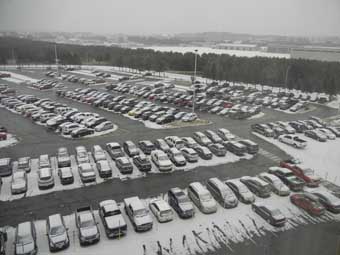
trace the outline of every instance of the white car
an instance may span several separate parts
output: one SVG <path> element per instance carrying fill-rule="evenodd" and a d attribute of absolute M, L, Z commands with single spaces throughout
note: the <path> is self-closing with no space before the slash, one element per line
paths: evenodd
<path fill-rule="evenodd" d="M 295 147 L 301 149 L 306 147 L 308 142 L 302 139 L 298 136 L 292 135 L 280 135 L 278 138 L 279 141 Z"/>
<path fill-rule="evenodd" d="M 16 194 L 26 193 L 27 189 L 27 176 L 25 171 L 18 171 L 13 173 L 11 183 L 11 192 L 13 195 Z"/>
<path fill-rule="evenodd" d="M 165 222 L 172 221 L 173 219 L 173 212 L 169 204 L 162 199 L 158 199 L 154 200 L 149 203 L 149 207 L 152 212 L 155 216 L 159 222 L 163 223 Z"/>
<path fill-rule="evenodd" d="M 200 145 L 191 137 L 182 137 L 182 141 L 183 141 L 186 147 L 193 148 L 193 149 L 198 147 Z"/>
<path fill-rule="evenodd" d="M 39 189 L 45 189 L 52 188 L 54 185 L 54 178 L 52 173 L 52 169 L 50 168 L 42 168 L 38 170 L 38 185 Z"/>
<path fill-rule="evenodd" d="M 168 136 L 163 139 L 167 142 L 170 147 L 177 147 L 175 148 L 180 149 L 184 147 L 184 142 L 177 136 Z"/>
<path fill-rule="evenodd" d="M 334 140 L 336 139 L 336 135 L 332 132 L 329 130 L 325 128 L 320 128 L 316 130 L 323 134 L 328 138 L 326 139 Z"/>
<path fill-rule="evenodd" d="M 111 121 L 106 121 L 102 123 L 101 123 L 94 128 L 96 132 L 100 132 L 108 130 L 113 129 L 114 125 Z"/>
<path fill-rule="evenodd" d="M 159 170 L 163 172 L 167 172 L 172 171 L 173 167 L 173 165 L 169 158 L 168 157 L 163 151 L 159 150 L 155 150 L 151 152 L 151 158 L 154 163 L 159 169 Z"/>
<path fill-rule="evenodd" d="M 234 135 L 228 130 L 224 128 L 219 128 L 221 129 L 218 129 L 217 133 L 223 140 L 228 141 L 234 140 L 236 138 L 235 135 Z"/>
<path fill-rule="evenodd" d="M 184 115 L 181 119 L 183 122 L 190 122 L 195 121 L 198 117 L 196 113 L 188 113 Z"/>
<path fill-rule="evenodd" d="M 183 148 L 182 147 L 181 151 L 186 160 L 191 163 L 197 162 L 199 157 L 198 158 L 198 154 L 194 149 L 190 148 L 185 148 L 187 147 Z"/>
<path fill-rule="evenodd" d="M 217 211 L 217 204 L 215 200 L 212 196 L 211 193 L 200 183 L 198 182 L 194 182 L 189 185 L 188 190 L 188 195 L 190 198 L 199 209 L 205 214 L 214 213 Z"/>
<path fill-rule="evenodd" d="M 273 192 L 280 196 L 287 196 L 290 194 L 290 190 L 288 186 L 287 186 L 276 176 L 272 174 L 268 173 L 262 173 L 258 175 L 259 178 L 267 182 L 271 187 Z"/>

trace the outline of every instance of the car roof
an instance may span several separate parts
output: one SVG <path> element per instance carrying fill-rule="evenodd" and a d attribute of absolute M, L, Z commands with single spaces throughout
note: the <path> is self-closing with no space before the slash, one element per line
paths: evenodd
<path fill-rule="evenodd" d="M 101 207 L 106 211 L 112 211 L 119 210 L 119 208 L 115 200 L 104 200 L 99 203 L 100 207 Z"/>
<path fill-rule="evenodd" d="M 61 215 L 59 214 L 54 214 L 52 215 L 51 215 L 48 217 L 50 225 L 50 227 L 52 227 L 59 226 L 63 224 L 62 222 Z"/>
<path fill-rule="evenodd" d="M 155 203 L 159 209 L 161 211 L 165 211 L 170 209 L 170 208 L 169 204 L 162 199 L 156 199 L 158 200 L 151 201 L 151 203 Z"/>
<path fill-rule="evenodd" d="M 190 186 L 196 190 L 197 192 L 201 193 L 205 193 L 205 194 L 209 193 L 203 185 L 199 182 L 193 182 L 188 186 Z"/>
<path fill-rule="evenodd" d="M 19 235 L 22 236 L 31 235 L 31 222 L 27 221 L 28 222 L 19 223 L 17 229 Z"/>
<path fill-rule="evenodd" d="M 40 170 L 39 168 L 40 177 L 47 177 L 52 176 L 52 172 L 51 168 L 41 168 Z"/>

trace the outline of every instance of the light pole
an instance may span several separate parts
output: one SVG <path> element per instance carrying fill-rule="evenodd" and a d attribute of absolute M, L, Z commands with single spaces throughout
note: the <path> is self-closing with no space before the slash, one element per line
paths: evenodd
<path fill-rule="evenodd" d="M 196 94 L 196 90 L 195 83 L 196 79 L 197 63 L 197 51 L 199 50 L 195 49 L 195 58 L 194 71 L 194 75 L 192 80 L 193 82 L 193 99 L 192 110 L 193 114 L 195 112 L 195 108 Z"/>

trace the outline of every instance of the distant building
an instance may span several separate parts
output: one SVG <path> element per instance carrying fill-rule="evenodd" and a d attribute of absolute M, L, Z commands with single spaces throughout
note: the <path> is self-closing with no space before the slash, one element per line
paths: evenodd
<path fill-rule="evenodd" d="M 259 50 L 258 46 L 256 44 L 252 44 L 234 43 L 219 43 L 221 44 L 217 44 L 215 48 L 219 49 L 232 50 L 249 51 L 255 51 Z"/>
<path fill-rule="evenodd" d="M 304 59 L 315 60 L 333 62 L 340 62 L 340 48 L 330 47 L 322 47 L 306 46 L 304 47 L 296 48 L 292 48 L 291 51 L 291 58 L 296 59 Z"/>

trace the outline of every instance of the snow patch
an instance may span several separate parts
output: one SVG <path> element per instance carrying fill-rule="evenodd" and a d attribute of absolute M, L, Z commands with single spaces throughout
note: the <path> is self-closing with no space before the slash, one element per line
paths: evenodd
<path fill-rule="evenodd" d="M 5 140 L 0 141 L 0 148 L 4 148 L 10 146 L 12 146 L 18 143 L 18 142 L 17 138 L 13 135 L 11 134 L 7 134 L 7 139 Z"/>

